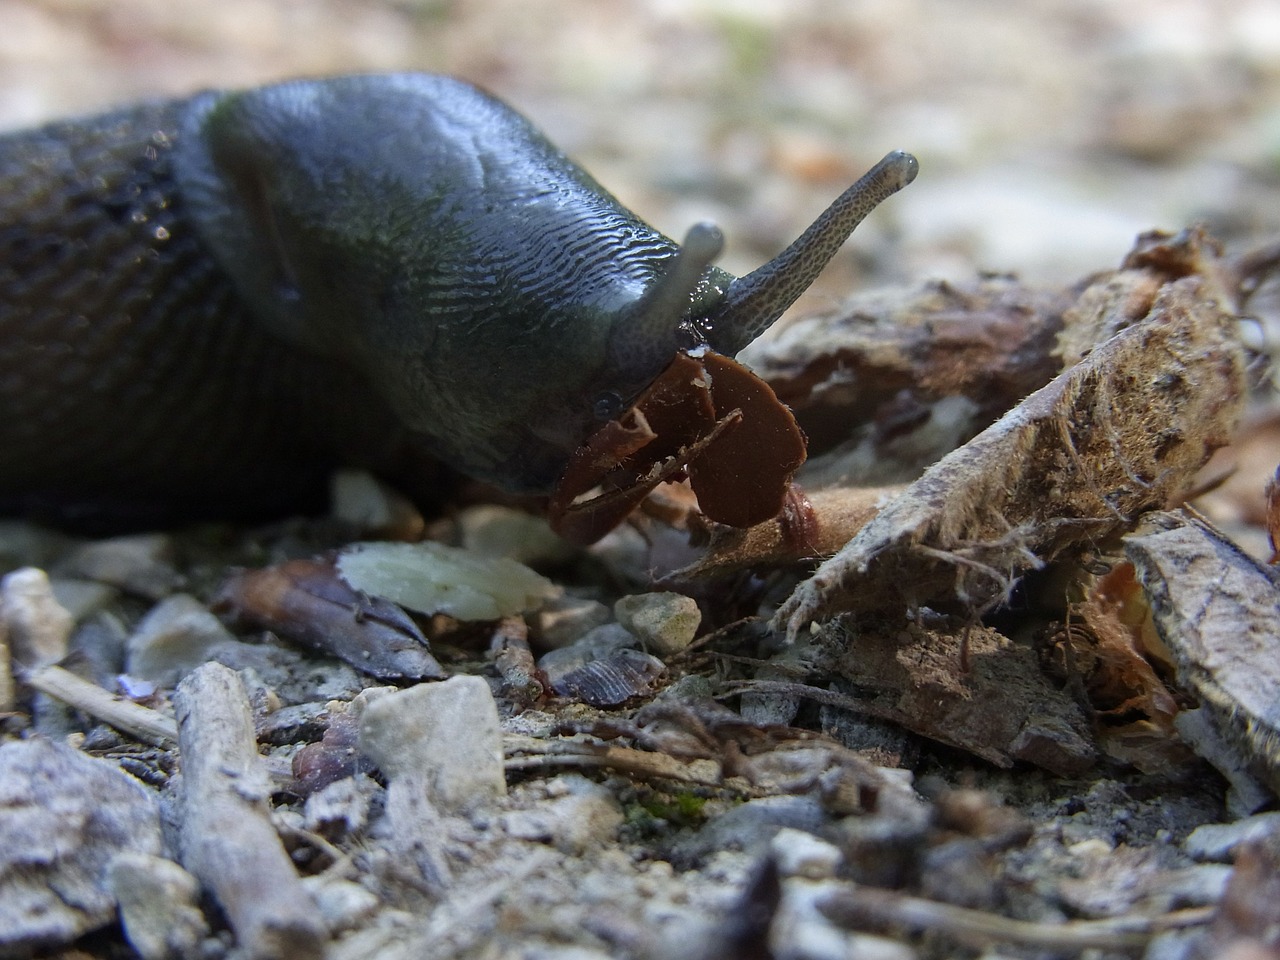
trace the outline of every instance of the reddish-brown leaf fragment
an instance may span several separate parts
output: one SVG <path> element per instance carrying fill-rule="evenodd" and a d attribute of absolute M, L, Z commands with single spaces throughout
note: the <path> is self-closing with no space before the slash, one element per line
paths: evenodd
<path fill-rule="evenodd" d="M 690 482 L 708 519 L 736 527 L 747 527 L 779 515 L 792 477 L 806 458 L 806 442 L 793 416 L 764 381 L 731 359 L 709 352 L 701 359 L 711 380 L 711 395 L 717 416 L 722 417 L 735 410 L 742 411 L 742 425 L 725 431 L 689 464 Z"/>
<path fill-rule="evenodd" d="M 1064 658 L 1059 670 L 1067 677 L 1079 677 L 1095 713 L 1100 745 L 1109 755 L 1147 772 L 1165 772 L 1192 759 L 1176 735 L 1173 724 L 1179 705 L 1146 657 L 1159 645 L 1144 592 L 1136 580 L 1131 563 L 1119 562 L 1096 582 L 1084 601 L 1071 607 L 1071 617 L 1083 620 L 1082 626 L 1065 629 L 1057 651 Z"/>
<path fill-rule="evenodd" d="M 340 577 L 332 557 L 289 561 L 280 565 L 234 574 L 220 587 L 211 608 L 236 629 L 267 630 L 305 646 L 338 657 L 364 673 L 383 679 L 442 679 L 446 674 L 428 651 L 427 642 L 419 628 L 398 605 L 354 591 Z"/>
<path fill-rule="evenodd" d="M 788 409 L 778 401 L 767 384 L 732 360 L 707 351 L 697 357 L 681 353 L 623 417 L 603 427 L 574 454 L 548 505 L 551 527 L 567 539 L 582 544 L 593 543 L 624 519 L 660 482 L 680 479 L 687 471 L 703 512 L 712 520 L 745 527 L 779 513 L 791 477 L 805 458 L 805 440 Z M 602 491 L 584 500 L 584 495 L 598 488 Z"/>

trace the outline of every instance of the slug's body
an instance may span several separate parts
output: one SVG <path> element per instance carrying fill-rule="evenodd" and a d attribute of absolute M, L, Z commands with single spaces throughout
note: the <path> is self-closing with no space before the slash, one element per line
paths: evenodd
<path fill-rule="evenodd" d="M 125 515 L 277 512 L 300 507 L 338 462 L 362 464 L 416 486 L 431 455 L 468 474 L 524 493 L 551 489 L 572 453 L 598 424 L 617 414 L 685 348 L 701 342 L 734 354 L 797 297 L 866 211 L 914 177 L 914 159 L 891 154 L 775 262 L 739 281 L 709 264 L 721 246 L 713 227 L 696 226 L 682 248 L 642 223 L 510 109 L 466 84 L 440 77 L 390 74 L 307 81 L 155 104 L 0 138 L 0 502 L 15 506 L 100 507 Z"/>

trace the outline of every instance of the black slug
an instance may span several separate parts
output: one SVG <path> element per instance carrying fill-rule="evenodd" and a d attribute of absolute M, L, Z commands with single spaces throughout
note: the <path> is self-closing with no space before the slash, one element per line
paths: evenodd
<path fill-rule="evenodd" d="M 9 509 L 103 510 L 123 517 L 273 513 L 308 506 L 336 463 L 365 465 L 415 489 L 431 459 L 516 492 L 548 492 L 583 439 L 626 407 L 682 350 L 703 344 L 731 356 L 766 329 L 802 293 L 869 210 L 915 178 L 916 159 L 893 152 L 846 192 L 778 258 L 738 280 L 712 265 L 723 243 L 716 227 L 699 223 L 679 246 L 638 219 L 509 107 L 463 82 L 429 75 L 372 75 L 302 81 L 149 104 L 0 137 L 0 500 Z"/>

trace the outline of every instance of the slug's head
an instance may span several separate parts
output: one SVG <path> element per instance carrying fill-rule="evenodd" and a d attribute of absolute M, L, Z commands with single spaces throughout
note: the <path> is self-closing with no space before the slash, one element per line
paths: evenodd
<path fill-rule="evenodd" d="M 410 433 L 423 438 L 453 467 L 516 491 L 544 491 L 553 487 L 576 450 L 598 427 L 622 413 L 684 350 L 701 344 L 732 355 L 765 330 L 810 283 L 869 209 L 914 178 L 915 160 L 891 153 L 774 261 L 740 280 L 711 265 L 723 245 L 717 228 L 700 223 L 680 247 L 641 222 L 507 106 L 457 80 L 419 75 L 383 75 L 294 82 L 236 94 L 211 94 L 192 101 L 174 162 L 182 198 L 204 239 L 264 326 L 279 338 L 361 370 Z"/>

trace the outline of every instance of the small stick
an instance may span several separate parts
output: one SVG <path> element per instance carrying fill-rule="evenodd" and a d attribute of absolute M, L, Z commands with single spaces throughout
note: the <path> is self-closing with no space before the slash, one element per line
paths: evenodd
<path fill-rule="evenodd" d="M 1215 907 L 1193 908 L 1158 917 L 1123 917 L 1091 921 L 1070 921 L 1062 923 L 1045 923 L 1019 920 L 968 908 L 850 883 L 848 889 L 836 892 L 824 899 L 819 906 L 822 913 L 839 926 L 853 930 L 890 926 L 940 933 L 970 944 L 983 946 L 999 942 L 1046 950 L 1078 951 L 1088 949 L 1136 951 L 1143 948 L 1159 932 L 1208 923 L 1214 915 Z"/>
<path fill-rule="evenodd" d="M 604 768 L 650 780 L 656 779 L 723 789 L 735 789 L 726 783 L 720 763 L 707 759 L 681 760 L 666 754 L 586 741 L 546 740 L 508 735 L 503 738 L 506 755 L 503 766 L 508 770 L 543 769 L 560 766 L 591 768 Z M 521 752 L 526 756 L 512 756 Z"/>
<path fill-rule="evenodd" d="M 269 781 L 257 750 L 250 705 L 239 676 L 228 668 L 213 662 L 203 665 L 180 682 L 175 697 L 183 775 L 181 838 L 183 863 L 218 899 L 244 951 L 255 960 L 312 960 L 322 955 L 326 934 L 318 909 L 304 889 L 269 817 Z"/>
<path fill-rule="evenodd" d="M 178 740 L 178 726 L 174 720 L 155 710 L 122 698 L 91 682 L 59 666 L 48 665 L 24 671 L 19 675 L 22 683 L 102 721 L 142 741 L 161 747 L 173 746 Z"/>

